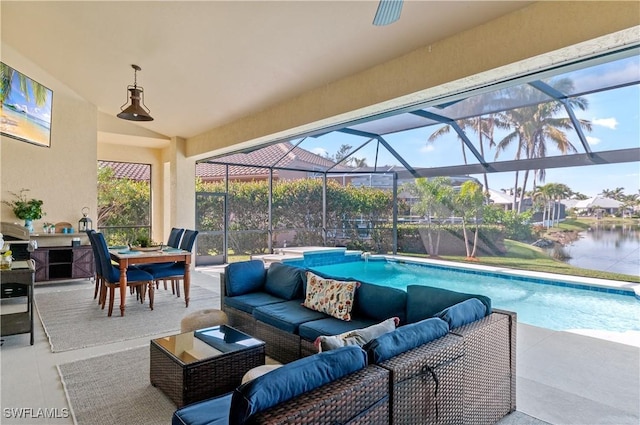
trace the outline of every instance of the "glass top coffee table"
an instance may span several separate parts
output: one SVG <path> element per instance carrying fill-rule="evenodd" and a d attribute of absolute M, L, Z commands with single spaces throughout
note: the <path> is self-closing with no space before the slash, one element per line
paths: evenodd
<path fill-rule="evenodd" d="M 150 349 L 150 383 L 160 389 L 179 407 L 229 392 L 239 386 L 243 375 L 252 368 L 265 364 L 265 343 L 227 325 L 213 327 L 151 340 Z"/>

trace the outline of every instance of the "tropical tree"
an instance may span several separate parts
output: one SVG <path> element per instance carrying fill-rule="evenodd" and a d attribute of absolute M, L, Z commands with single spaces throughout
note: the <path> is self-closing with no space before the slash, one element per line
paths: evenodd
<path fill-rule="evenodd" d="M 350 162 L 352 166 L 357 167 L 355 168 L 367 167 L 367 165 L 366 158 L 359 158 L 353 157 Z"/>
<path fill-rule="evenodd" d="M 572 193 L 570 188 L 566 185 L 561 183 L 548 183 L 544 185 L 537 187 L 535 192 L 533 192 L 533 199 L 538 199 L 543 201 L 543 223 L 545 223 L 547 228 L 553 225 L 554 221 L 559 222 L 561 207 L 560 209 L 559 202 L 562 199 L 566 199 Z"/>
<path fill-rule="evenodd" d="M 640 195 L 638 194 L 628 194 L 630 195 L 625 195 L 621 198 L 621 202 L 623 202 L 623 203 L 622 207 L 624 211 L 630 212 L 635 211 L 640 207 Z"/>
<path fill-rule="evenodd" d="M 133 241 L 139 237 L 149 238 L 150 214 L 150 189 L 148 181 L 139 181 L 126 178 L 116 178 L 112 167 L 104 166 L 98 168 L 97 180 L 98 184 L 98 198 L 97 227 L 110 229 L 107 233 L 108 243 L 119 244 Z"/>
<path fill-rule="evenodd" d="M 550 204 L 553 194 L 552 184 L 546 184 L 542 186 L 538 186 L 534 192 L 532 192 L 532 196 L 534 203 L 541 207 L 542 207 L 543 213 L 542 221 L 544 226 L 548 228 L 550 227 L 549 225 L 547 212 L 551 213 Z"/>
<path fill-rule="evenodd" d="M 576 148 L 569 140 L 566 131 L 574 128 L 570 117 L 557 117 L 564 108 L 564 104 L 559 101 L 546 102 L 542 101 L 540 103 L 510 110 L 500 114 L 501 120 L 508 123 L 511 130 L 502 140 L 497 143 L 495 158 L 516 143 L 515 160 L 547 157 L 548 143 L 552 142 L 556 149 L 562 154 L 576 152 Z M 517 90 L 512 94 L 529 103 L 540 96 L 539 92 L 531 86 L 517 87 Z M 573 82 L 569 79 L 563 78 L 550 84 L 553 88 L 562 93 L 570 93 L 573 89 Z M 579 97 L 573 97 L 565 101 L 568 107 L 584 110 L 589 106 L 586 99 Z M 517 207 L 519 212 L 521 211 L 530 171 L 526 169 L 524 174 L 520 199 Z M 535 169 L 533 182 L 539 181 L 544 183 L 545 175 L 545 168 Z M 591 131 L 591 122 L 580 119 L 580 125 L 584 130 Z M 519 174 L 516 170 L 514 187 L 518 186 Z M 514 209 L 517 202 L 514 194 Z"/>
<path fill-rule="evenodd" d="M 507 125 L 499 119 L 498 114 L 491 114 L 487 116 L 480 116 L 456 121 L 457 124 L 463 131 L 470 130 L 476 133 L 480 150 L 480 154 L 484 157 L 485 152 L 484 150 L 485 140 L 490 148 L 495 146 L 494 138 L 494 134 L 496 127 L 503 128 Z M 449 134 L 452 129 L 451 125 L 447 124 L 433 132 L 427 139 L 428 143 L 433 143 L 439 138 Z M 461 146 L 464 164 L 467 164 L 466 150 L 464 140 L 458 135 Z M 489 185 L 487 173 L 483 173 L 484 187 L 485 192 L 489 190 Z"/>
<path fill-rule="evenodd" d="M 573 192 L 572 190 L 571 196 L 573 199 L 580 200 L 585 200 L 589 198 L 588 196 L 582 193 L 578 192 Z"/>
<path fill-rule="evenodd" d="M 456 194 L 454 198 L 453 208 L 457 215 L 461 216 L 462 220 L 462 232 L 464 237 L 467 260 L 475 259 L 476 254 L 479 230 L 479 221 L 484 202 L 484 198 L 481 187 L 476 181 L 468 180 L 461 185 L 460 189 Z M 470 249 L 468 239 L 467 226 L 471 220 L 475 226 L 472 249 Z"/>
<path fill-rule="evenodd" d="M 453 189 L 448 178 L 442 177 L 437 177 L 432 179 L 422 178 L 415 179 L 415 182 L 406 184 L 405 190 L 417 197 L 417 202 L 412 208 L 413 212 L 422 215 L 426 218 L 426 226 L 427 252 L 432 257 L 438 257 L 441 232 L 441 226 L 444 219 L 450 216 L 453 209 Z M 420 232 L 422 237 L 424 233 Z"/>
<path fill-rule="evenodd" d="M 622 187 L 617 187 L 614 189 L 606 189 L 602 190 L 601 195 L 607 198 L 614 199 L 620 201 L 624 198 L 625 194 L 624 193 L 624 188 Z"/>

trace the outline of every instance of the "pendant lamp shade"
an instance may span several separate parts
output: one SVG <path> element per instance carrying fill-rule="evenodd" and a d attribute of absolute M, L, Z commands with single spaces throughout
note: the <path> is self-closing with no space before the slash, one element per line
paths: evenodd
<path fill-rule="evenodd" d="M 130 104 L 128 106 L 128 102 L 121 106 L 121 112 L 116 116 L 122 119 L 133 121 L 153 121 L 153 118 L 149 115 L 150 111 L 144 104 L 144 91 L 143 87 L 137 85 L 136 73 L 142 69 L 136 65 L 131 65 L 134 70 L 134 86 L 129 85 L 127 89 L 129 93 Z"/>

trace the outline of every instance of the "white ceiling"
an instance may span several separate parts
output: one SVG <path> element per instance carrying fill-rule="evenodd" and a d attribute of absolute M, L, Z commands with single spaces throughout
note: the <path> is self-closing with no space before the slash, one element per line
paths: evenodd
<path fill-rule="evenodd" d="M 406 1 L 399 21 L 389 26 L 377 27 L 371 24 L 378 1 L 225 1 L 105 2 L 99 1 L 59 2 L 1 1 L 1 39 L 93 104 L 102 112 L 114 116 L 126 99 L 126 86 L 133 83 L 132 63 L 139 65 L 138 84 L 144 87 L 146 104 L 155 120 L 137 125 L 167 136 L 191 137 L 333 81 L 363 70 L 487 21 L 527 6 L 530 2 L 513 1 Z"/>

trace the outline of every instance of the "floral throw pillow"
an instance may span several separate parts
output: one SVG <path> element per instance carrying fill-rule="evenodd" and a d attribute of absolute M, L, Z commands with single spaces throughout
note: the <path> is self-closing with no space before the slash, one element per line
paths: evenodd
<path fill-rule="evenodd" d="M 353 305 L 355 290 L 359 286 L 359 282 L 353 281 L 343 281 L 323 278 L 311 272 L 306 272 L 307 278 L 307 284 L 306 295 L 303 306 L 307 308 L 328 314 L 341 320 L 347 321 L 351 321 L 351 312 Z"/>

